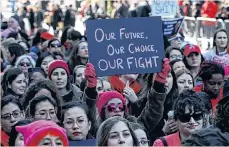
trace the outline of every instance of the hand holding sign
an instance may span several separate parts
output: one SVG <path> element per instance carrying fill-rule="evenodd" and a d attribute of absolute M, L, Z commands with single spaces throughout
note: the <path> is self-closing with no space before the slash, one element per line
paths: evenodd
<path fill-rule="evenodd" d="M 138 100 L 138 98 L 135 93 L 133 89 L 129 87 L 129 81 L 127 81 L 126 86 L 123 91 L 123 94 L 128 101 L 132 103 Z"/>

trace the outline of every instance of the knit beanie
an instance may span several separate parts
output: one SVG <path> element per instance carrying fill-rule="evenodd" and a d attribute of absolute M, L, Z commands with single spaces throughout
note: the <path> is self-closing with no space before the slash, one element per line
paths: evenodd
<path fill-rule="evenodd" d="M 44 120 L 39 120 L 24 126 L 17 126 L 16 129 L 18 132 L 22 134 L 24 138 L 24 142 L 25 146 L 38 146 L 38 145 L 43 138 L 47 135 L 50 135 L 60 137 L 61 141 L 63 142 L 63 146 L 68 146 L 68 138 L 67 138 L 65 129 L 58 126 L 55 122 Z"/>
<path fill-rule="evenodd" d="M 48 69 L 48 76 L 51 80 L 51 78 L 50 78 L 53 71 L 57 68 L 62 68 L 66 71 L 68 76 L 70 76 L 70 73 L 68 65 L 65 61 L 61 60 L 52 60 L 54 61 L 50 62 Z"/>
<path fill-rule="evenodd" d="M 126 104 L 126 100 L 119 92 L 113 91 L 106 91 L 108 92 L 104 92 L 100 94 L 98 99 L 96 103 L 96 106 L 98 110 L 99 116 L 101 116 L 102 109 L 107 103 L 109 101 L 114 98 L 116 98 L 120 99 L 123 103 L 124 104 Z"/>

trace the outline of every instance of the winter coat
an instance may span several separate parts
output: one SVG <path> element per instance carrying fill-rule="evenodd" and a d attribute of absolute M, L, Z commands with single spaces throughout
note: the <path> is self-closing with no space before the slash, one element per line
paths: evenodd
<path fill-rule="evenodd" d="M 66 102 L 75 101 L 81 101 L 83 94 L 83 92 L 76 86 L 72 84 L 71 87 L 71 89 L 69 93 L 63 96 L 62 97 L 63 100 L 66 104 Z"/>
<path fill-rule="evenodd" d="M 9 137 L 1 128 L 1 146 L 9 146 Z"/>

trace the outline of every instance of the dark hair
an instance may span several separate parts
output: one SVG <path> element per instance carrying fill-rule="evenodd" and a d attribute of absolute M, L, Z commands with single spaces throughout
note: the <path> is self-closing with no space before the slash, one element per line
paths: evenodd
<path fill-rule="evenodd" d="M 16 41 L 18 38 L 18 32 L 13 32 L 9 33 L 10 34 L 6 37 L 9 38 L 14 38 Z"/>
<path fill-rule="evenodd" d="M 38 29 L 37 34 L 36 32 L 35 36 L 32 41 L 32 46 L 34 46 L 41 42 L 41 37 L 40 37 L 42 33 L 47 32 L 47 30 L 45 29 Z"/>
<path fill-rule="evenodd" d="M 24 41 L 18 41 L 19 45 L 21 43 L 25 43 L 28 49 L 30 49 L 30 44 L 28 42 Z"/>
<path fill-rule="evenodd" d="M 17 75 L 24 74 L 22 70 L 18 68 L 11 68 L 5 72 L 2 79 L 1 83 L 3 92 L 4 92 L 4 95 L 8 95 L 9 91 L 9 84 L 13 84 L 11 83 L 19 76 Z"/>
<path fill-rule="evenodd" d="M 200 112 L 204 113 L 206 112 L 205 107 L 202 100 L 200 99 L 202 99 L 198 94 L 197 95 L 195 91 L 191 90 L 186 90 L 182 92 L 178 97 L 174 105 L 174 119 L 177 120 L 179 119 L 179 117 L 185 114 L 185 110 L 187 109 L 184 109 L 188 106 L 189 111 L 191 112 L 191 108 L 193 105 L 193 110 L 196 112 Z"/>
<path fill-rule="evenodd" d="M 213 74 L 222 74 L 224 78 L 225 75 L 224 68 L 222 67 L 223 66 L 215 62 L 211 61 L 204 61 L 201 66 L 200 70 L 198 74 L 198 76 L 202 78 L 203 81 L 207 81 L 207 80 L 211 79 Z"/>
<path fill-rule="evenodd" d="M 69 27 L 68 25 L 64 30 L 61 37 L 61 44 L 64 45 L 64 44 L 68 38 L 69 29 L 71 29 L 70 25 Z"/>
<path fill-rule="evenodd" d="M 11 65 L 14 65 L 16 61 L 17 58 L 25 54 L 27 52 L 25 50 L 20 44 L 16 43 L 11 43 L 13 44 L 9 44 L 8 50 L 9 50 L 11 56 L 15 55 L 15 57 L 12 62 Z"/>
<path fill-rule="evenodd" d="M 36 67 L 41 67 L 41 65 L 44 59 L 49 56 L 53 57 L 53 59 L 56 59 L 56 57 L 52 54 L 48 52 L 45 52 L 41 53 L 36 62 Z"/>
<path fill-rule="evenodd" d="M 46 47 L 50 48 L 52 42 L 57 41 L 61 42 L 56 38 L 53 39 L 49 40 L 48 42 L 48 46 Z"/>
<path fill-rule="evenodd" d="M 22 120 L 18 122 L 13 126 L 12 127 L 9 140 L 9 146 L 15 146 L 15 142 L 19 133 L 16 131 L 16 127 L 19 126 L 23 126 L 31 123 L 31 121 L 29 120 Z"/>
<path fill-rule="evenodd" d="M 37 104 L 44 101 L 48 101 L 55 107 L 53 108 L 57 107 L 57 103 L 56 102 L 53 98 L 43 95 L 33 98 L 30 102 L 29 109 L 30 116 L 34 117 L 36 109 Z M 57 111 L 60 111 L 58 108 Z M 61 112 L 57 113 L 58 114 Z"/>
<path fill-rule="evenodd" d="M 25 110 L 24 109 L 19 100 L 19 99 L 12 95 L 8 95 L 4 97 L 1 99 L 1 110 L 2 110 L 4 106 L 9 105 L 7 104 L 12 103 L 18 106 L 21 111 Z"/>
<path fill-rule="evenodd" d="M 221 28 L 221 29 L 216 30 L 216 31 L 213 38 L 213 47 L 216 47 L 216 42 L 215 44 L 216 37 L 219 32 L 225 32 L 228 38 L 227 30 L 226 32 L 226 30 Z M 224 47 L 227 48 L 227 47 L 228 46 Z M 228 44 L 228 41 L 227 42 Z"/>
<path fill-rule="evenodd" d="M 199 95 L 200 98 L 201 96 L 201 100 L 202 100 L 205 107 L 207 113 L 208 113 L 212 110 L 212 106 L 210 98 L 208 94 L 204 92 L 199 92 L 195 94 Z"/>
<path fill-rule="evenodd" d="M 176 50 L 180 52 L 182 56 L 183 54 L 182 50 L 181 50 L 178 48 L 174 46 L 168 46 L 170 47 L 166 48 L 165 55 L 165 57 L 169 59 L 170 57 L 170 53 L 174 50 Z"/>
<path fill-rule="evenodd" d="M 32 83 L 32 79 L 31 78 L 33 74 L 33 73 L 38 72 L 40 72 L 45 78 L 47 76 L 44 70 L 40 67 L 36 67 L 34 68 L 30 68 L 28 69 L 29 77 L 29 83 Z"/>
<path fill-rule="evenodd" d="M 53 52 L 53 54 L 55 57 L 56 59 L 56 56 L 60 56 L 63 60 L 64 59 L 64 55 L 60 52 Z"/>
<path fill-rule="evenodd" d="M 192 134 L 189 139 L 185 140 L 182 144 L 184 146 L 229 146 L 229 135 L 228 133 L 223 134 L 218 128 L 214 128 L 210 127 L 211 128 L 202 129 L 196 132 L 192 133 Z"/>
<path fill-rule="evenodd" d="M 172 72 L 174 72 L 173 69 L 174 64 L 178 62 L 183 62 L 184 64 L 183 60 L 179 59 L 176 59 L 172 61 L 171 60 L 170 65 L 172 69 Z"/>
<path fill-rule="evenodd" d="M 99 127 L 98 132 L 97 130 L 96 141 L 96 146 L 108 146 L 107 143 L 109 137 L 109 133 L 113 126 L 119 122 L 122 122 L 126 124 L 130 131 L 130 133 L 133 139 L 133 146 L 139 146 L 139 143 L 137 138 L 133 130 L 133 129 L 128 121 L 128 120 L 125 119 L 121 117 L 112 117 L 110 118 L 109 118 L 102 123 Z"/>
<path fill-rule="evenodd" d="M 68 34 L 68 39 L 73 41 L 80 40 L 81 40 L 83 36 L 82 36 L 80 32 L 77 31 L 72 29 Z"/>

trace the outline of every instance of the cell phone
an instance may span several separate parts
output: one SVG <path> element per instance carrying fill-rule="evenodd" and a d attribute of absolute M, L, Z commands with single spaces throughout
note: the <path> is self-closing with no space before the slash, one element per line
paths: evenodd
<path fill-rule="evenodd" d="M 172 110 L 173 111 L 169 111 L 167 115 L 168 115 L 168 121 L 174 119 L 174 111 Z"/>

